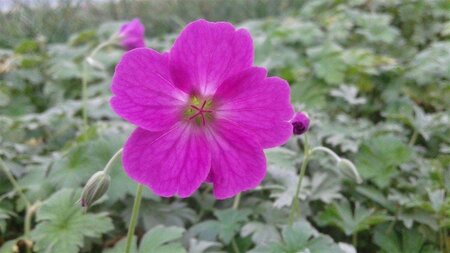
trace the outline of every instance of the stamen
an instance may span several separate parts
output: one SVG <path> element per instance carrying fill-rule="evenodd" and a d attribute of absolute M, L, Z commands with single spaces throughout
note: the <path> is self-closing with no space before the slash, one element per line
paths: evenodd
<path fill-rule="evenodd" d="M 201 116 L 201 123 L 201 124 L 205 125 L 206 125 L 206 122 L 207 118 L 211 118 L 204 114 L 208 113 L 212 113 L 212 109 L 211 111 L 209 107 L 210 103 L 209 104 L 207 100 L 202 101 L 200 106 L 200 101 L 196 98 L 195 97 L 192 101 L 193 104 L 190 105 L 190 109 L 192 112 L 187 115 L 187 116 L 191 115 L 189 118 L 189 120 L 195 119 L 199 116 Z M 199 125 L 200 123 L 199 121 L 198 121 L 197 122 Z M 194 113 L 193 116 L 191 113 Z M 195 110 L 196 111 L 194 111 L 191 110 Z"/>
<path fill-rule="evenodd" d="M 203 114 L 201 112 L 197 112 L 197 113 L 190 117 L 189 120 L 196 118 L 198 115 Z"/>

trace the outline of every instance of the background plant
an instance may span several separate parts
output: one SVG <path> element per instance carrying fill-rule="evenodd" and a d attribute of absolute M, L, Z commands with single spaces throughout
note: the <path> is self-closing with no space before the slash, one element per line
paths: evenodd
<path fill-rule="evenodd" d="M 0 171 L 0 252 L 25 252 L 34 241 L 33 252 L 122 252 L 136 185 L 122 173 L 120 163 L 111 168 L 111 186 L 107 194 L 85 213 L 75 205 L 81 188 L 91 175 L 102 168 L 121 146 L 132 128 L 114 115 L 108 105 L 110 81 L 114 67 L 123 52 L 119 47 L 109 46 L 98 52 L 94 58 L 102 65 L 87 68 L 89 128 L 83 128 L 81 93 L 82 65 L 85 58 L 97 45 L 110 37 L 124 21 L 138 15 L 147 27 L 148 45 L 163 50 L 169 48 L 176 33 L 188 21 L 202 17 L 213 20 L 229 20 L 251 30 L 256 49 L 256 63 L 269 68 L 271 73 L 289 80 L 296 109 L 307 111 L 311 118 L 311 128 L 308 136 L 310 147 L 325 146 L 355 164 L 364 182 L 358 185 L 327 153 L 315 152 L 311 157 L 299 194 L 295 196 L 298 171 L 303 161 L 303 138 L 293 137 L 287 145 L 267 151 L 269 166 L 267 178 L 258 189 L 244 194 L 237 209 L 232 208 L 233 200 L 214 201 L 207 184 L 193 197 L 188 199 L 162 199 L 145 190 L 137 230 L 135 252 L 356 252 L 448 252 L 450 245 L 448 230 L 450 226 L 450 141 L 449 137 L 450 57 L 450 4 L 443 0 L 417 1 L 350 0 L 342 1 L 262 1 L 158 1 L 117 2 L 116 3 L 62 2 L 58 8 L 48 8 L 46 0 L 33 7 L 17 3 L 14 9 L 1 14 L 0 64 L 0 157 L 19 185 L 13 188 L 4 172 Z M 300 215 L 292 226 L 288 225 L 289 212 L 294 198 L 299 199 Z M 30 234 L 25 233 L 26 217 L 30 217 Z"/>

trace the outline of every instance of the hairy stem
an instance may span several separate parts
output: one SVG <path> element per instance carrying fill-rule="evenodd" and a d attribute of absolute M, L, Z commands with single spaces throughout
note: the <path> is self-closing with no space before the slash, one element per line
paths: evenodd
<path fill-rule="evenodd" d="M 40 207 L 41 203 L 39 200 L 32 205 L 27 207 L 24 224 L 24 237 L 29 240 L 30 238 L 32 218 L 33 216 L 36 212 L 39 207 Z M 32 245 L 30 245 L 26 244 L 26 251 L 27 253 L 31 253 L 32 251 Z"/>
<path fill-rule="evenodd" d="M 87 57 L 82 61 L 82 71 L 81 75 L 82 89 L 82 115 L 84 128 L 87 129 L 87 128 L 89 124 L 87 114 L 87 87 L 88 81 L 87 70 L 87 66 L 89 59 L 93 59 L 95 55 L 96 54 L 102 49 L 105 47 L 116 43 L 116 40 L 120 37 L 116 34 L 112 35 L 108 40 L 101 43 L 89 53 Z"/>
<path fill-rule="evenodd" d="M 30 240 L 31 223 L 31 219 L 32 215 L 34 212 L 35 208 L 28 199 L 22 190 L 21 186 L 19 184 L 12 174 L 10 170 L 6 165 L 0 157 L 0 169 L 3 170 L 3 171 L 10 182 L 13 185 L 14 189 L 22 200 L 26 205 L 26 210 L 24 226 L 24 237 L 26 240 Z M 31 246 L 27 244 L 26 245 L 26 251 L 27 253 L 31 253 Z"/>
<path fill-rule="evenodd" d="M 238 209 L 240 203 L 241 197 L 241 193 L 240 193 L 236 195 L 233 202 L 232 208 L 234 209 Z"/>
<path fill-rule="evenodd" d="M 413 146 L 415 143 L 418 137 L 418 131 L 416 130 L 414 130 L 410 140 L 409 142 L 409 146 Z"/>
<path fill-rule="evenodd" d="M 300 169 L 300 173 L 298 178 L 298 182 L 296 188 L 295 194 L 294 194 L 291 206 L 289 217 L 289 223 L 290 227 L 293 224 L 297 210 L 299 210 L 300 212 L 299 206 L 299 202 L 298 195 L 299 195 L 302 183 L 304 177 L 308 162 L 309 162 L 310 151 L 306 135 L 305 134 L 304 149 L 304 159 L 302 165 Z"/>
<path fill-rule="evenodd" d="M 233 202 L 232 208 L 236 210 L 238 209 L 241 198 L 241 193 L 240 193 L 236 195 Z M 240 253 L 240 251 L 235 239 L 234 237 L 231 242 L 233 249 L 235 253 Z"/>
<path fill-rule="evenodd" d="M 337 162 L 339 162 L 341 159 L 335 152 L 328 148 L 321 146 L 317 147 L 316 147 L 312 149 L 311 150 L 310 154 L 313 154 L 315 152 L 320 151 L 324 152 L 328 154 Z"/>
<path fill-rule="evenodd" d="M 112 157 L 108 162 L 105 167 L 103 171 L 106 173 L 104 174 L 109 174 L 110 171 L 115 163 L 122 153 L 123 152 L 123 148 L 122 148 L 118 150 Z"/>
<path fill-rule="evenodd" d="M 446 251 L 444 252 L 450 252 L 450 248 L 449 241 L 447 237 L 448 237 L 448 230 L 447 228 L 443 228 L 444 236 L 444 246 Z"/>
<path fill-rule="evenodd" d="M 358 236 L 356 231 L 352 236 L 352 243 L 356 250 L 357 247 L 358 241 Z"/>
<path fill-rule="evenodd" d="M 231 242 L 233 249 L 235 253 L 240 253 L 239 247 L 238 246 L 234 238 L 233 238 Z"/>
<path fill-rule="evenodd" d="M 142 194 L 144 187 L 143 185 L 139 184 L 138 185 L 136 192 L 136 196 L 134 202 L 133 208 L 128 231 L 126 248 L 125 249 L 125 253 L 130 253 L 133 240 L 133 236 L 135 232 L 136 223 L 138 219 L 139 215 L 139 211 L 142 198 Z"/>
<path fill-rule="evenodd" d="M 12 174 L 10 170 L 5 164 L 1 158 L 0 159 L 0 169 L 3 170 L 6 176 L 14 188 L 17 193 L 27 206 L 31 206 L 30 202 L 26 196 L 23 192 L 21 187 L 16 180 Z"/>
<path fill-rule="evenodd" d="M 88 126 L 87 107 L 87 65 L 86 61 L 83 61 L 82 64 L 82 96 L 82 111 L 83 125 L 85 129 L 86 130 Z"/>
<path fill-rule="evenodd" d="M 101 43 L 95 48 L 94 48 L 88 56 L 87 58 L 92 58 L 102 49 L 110 45 L 112 45 L 116 43 L 116 40 L 120 37 L 116 34 L 115 34 L 112 36 L 107 40 Z"/>

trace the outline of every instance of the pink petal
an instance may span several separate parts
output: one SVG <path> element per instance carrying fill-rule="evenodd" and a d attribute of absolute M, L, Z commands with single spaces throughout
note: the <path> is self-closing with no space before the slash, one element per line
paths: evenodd
<path fill-rule="evenodd" d="M 151 188 L 155 194 L 166 197 L 177 195 L 181 197 L 188 197 L 197 189 L 206 178 L 209 172 L 210 168 L 211 157 L 206 140 L 202 132 L 198 129 L 189 124 L 179 123 L 170 130 L 165 132 L 151 132 L 138 127 L 132 134 L 125 145 L 123 155 L 123 161 L 124 169 L 127 175 L 134 180 Z"/>
<path fill-rule="evenodd" d="M 198 20 L 187 25 L 175 42 L 170 52 L 171 69 L 174 82 L 183 90 L 188 93 L 199 93 L 205 96 L 212 94 L 215 90 L 226 78 L 252 66 L 253 62 L 253 45 L 251 37 L 248 31 L 243 29 L 236 30 L 231 23 L 223 22 L 210 22 L 203 20 Z"/>
<path fill-rule="evenodd" d="M 294 112 L 290 100 L 290 87 L 286 81 L 277 77 L 266 77 L 266 69 L 253 67 L 242 72 L 228 79 L 218 88 L 216 93 L 213 98 L 217 107 L 215 117 L 230 120 L 237 124 L 248 132 L 252 133 L 252 137 L 257 139 L 263 148 L 268 148 L 284 144 L 291 136 L 293 131 L 291 121 Z"/>
<path fill-rule="evenodd" d="M 211 171 L 208 179 L 212 181 L 214 186 L 214 194 L 217 199 L 222 199 L 229 198 L 242 191 L 249 190 L 254 188 L 259 185 L 265 176 L 266 172 L 266 160 L 262 148 L 256 140 L 251 135 L 232 123 L 224 120 L 217 120 L 214 125 L 209 129 L 210 131 L 207 137 L 209 142 L 212 155 L 211 167 Z"/>
<path fill-rule="evenodd" d="M 111 100 L 111 105 L 114 111 L 126 120 L 138 126 L 151 131 L 160 131 L 169 128 L 182 118 L 183 114 L 183 109 L 188 100 L 188 95 L 183 92 L 174 86 L 169 73 L 168 62 L 168 55 L 163 55 L 151 49 L 140 48 L 127 52 L 120 61 L 116 68 L 112 83 L 112 91 L 115 96 Z"/>

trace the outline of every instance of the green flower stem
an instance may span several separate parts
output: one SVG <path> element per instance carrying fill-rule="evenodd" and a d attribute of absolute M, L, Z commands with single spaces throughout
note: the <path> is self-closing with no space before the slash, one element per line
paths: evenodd
<path fill-rule="evenodd" d="M 13 186 L 15 190 L 20 197 L 25 203 L 28 206 L 32 205 L 30 203 L 30 202 L 26 196 L 23 192 L 21 187 L 16 180 L 9 169 L 5 164 L 1 158 L 0 159 L 0 167 L 4 172 L 10 182 Z"/>
<path fill-rule="evenodd" d="M 232 207 L 233 209 L 237 210 L 239 206 L 241 198 L 241 193 L 240 193 L 235 196 Z M 235 253 L 240 253 L 240 251 L 238 246 L 234 237 L 233 236 L 231 243 L 232 246 Z"/>
<path fill-rule="evenodd" d="M 352 235 L 352 243 L 356 250 L 358 242 L 358 237 L 357 232 L 353 232 L 355 233 Z"/>
<path fill-rule="evenodd" d="M 118 150 L 112 157 L 108 162 L 103 170 L 106 173 L 104 174 L 109 174 L 110 171 L 115 163 L 121 155 L 123 151 L 123 148 L 122 148 Z"/>
<path fill-rule="evenodd" d="M 235 253 L 240 253 L 239 247 L 238 246 L 234 238 L 233 238 L 231 242 L 233 249 Z"/>
<path fill-rule="evenodd" d="M 236 195 L 233 202 L 232 208 L 236 210 L 238 209 L 241 198 L 241 193 L 240 193 Z"/>
<path fill-rule="evenodd" d="M 12 174 L 10 170 L 5 164 L 1 158 L 0 159 L 0 167 L 4 172 L 6 176 L 12 185 L 19 196 L 26 205 L 26 212 L 24 226 L 24 237 L 26 240 L 30 240 L 31 222 L 32 215 L 37 207 L 34 207 L 37 205 L 31 205 L 31 203 L 23 192 L 21 187 Z M 26 251 L 27 253 L 31 253 L 31 249 L 27 243 L 26 245 Z"/>
<path fill-rule="evenodd" d="M 314 153 L 314 152 L 321 151 L 326 153 L 333 157 L 333 159 L 337 162 L 339 162 L 341 159 L 335 152 L 328 148 L 321 146 L 317 147 L 316 147 L 312 149 L 311 150 L 310 155 Z"/>
<path fill-rule="evenodd" d="M 82 111 L 83 125 L 85 129 L 85 131 L 88 127 L 89 121 L 88 123 L 87 110 L 87 64 L 84 60 L 82 63 Z"/>
<path fill-rule="evenodd" d="M 414 130 L 410 140 L 408 144 L 410 145 L 408 146 L 413 146 L 415 143 L 418 137 L 418 131 L 416 130 Z"/>
<path fill-rule="evenodd" d="M 32 208 L 27 208 L 25 217 L 24 226 L 24 235 L 27 239 L 28 238 L 31 230 L 31 224 L 32 214 L 33 216 Z"/>
<path fill-rule="evenodd" d="M 133 240 L 133 236 L 135 232 L 136 223 L 138 219 L 139 215 L 139 211 L 142 198 L 142 194 L 144 187 L 142 184 L 138 184 L 138 186 L 136 192 L 136 196 L 134 202 L 133 208 L 128 231 L 126 248 L 125 249 L 125 253 L 130 253 Z"/>
<path fill-rule="evenodd" d="M 87 114 L 87 83 L 88 85 L 87 67 L 88 59 L 93 59 L 96 54 L 102 49 L 110 45 L 116 44 L 116 40 L 117 41 L 119 37 L 117 34 L 113 34 L 107 41 L 101 43 L 89 53 L 87 57 L 82 61 L 82 71 L 81 75 L 82 81 L 81 79 L 82 85 L 82 114 L 84 127 L 86 130 L 89 124 Z"/>
<path fill-rule="evenodd" d="M 301 167 L 297 185 L 296 188 L 295 194 L 294 194 L 291 206 L 289 218 L 289 225 L 291 226 L 294 222 L 295 217 L 295 213 L 296 213 L 298 209 L 300 212 L 299 205 L 299 201 L 298 196 L 300 192 L 301 186 L 305 173 L 311 152 L 309 148 L 307 137 L 305 134 L 304 149 L 304 159 Z"/>
<path fill-rule="evenodd" d="M 31 224 L 33 215 L 36 213 L 37 209 L 41 206 L 41 202 L 39 200 L 32 205 L 27 208 L 25 217 L 24 226 L 24 236 L 26 239 L 30 239 L 32 237 L 30 236 L 31 230 Z M 32 247 L 32 245 L 30 245 L 26 244 L 26 252 L 28 253 L 32 253 L 31 249 Z"/>
<path fill-rule="evenodd" d="M 113 34 L 109 39 L 101 43 L 95 48 L 93 49 L 87 58 L 92 58 L 102 49 L 110 45 L 112 45 L 116 44 L 118 40 L 121 37 L 117 34 Z"/>
<path fill-rule="evenodd" d="M 444 234 L 444 244 L 446 251 L 444 252 L 450 252 L 450 249 L 449 240 L 447 239 L 448 235 L 448 230 L 447 228 L 443 228 Z"/>

